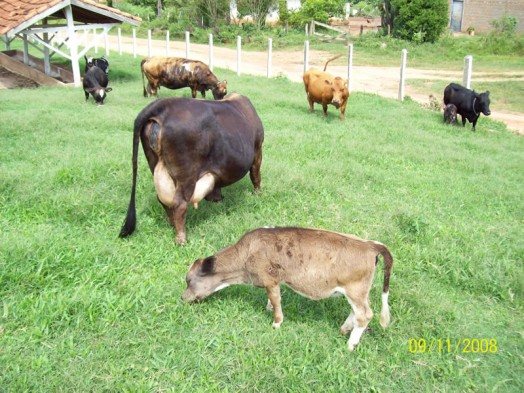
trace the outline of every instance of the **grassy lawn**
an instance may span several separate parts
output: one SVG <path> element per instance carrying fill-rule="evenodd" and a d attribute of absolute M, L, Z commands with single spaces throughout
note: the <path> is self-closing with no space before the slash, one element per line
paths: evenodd
<path fill-rule="evenodd" d="M 187 221 L 188 245 L 175 246 L 174 235 L 156 198 L 151 174 L 140 151 L 137 197 L 137 232 L 124 241 L 117 237 L 126 212 L 131 186 L 132 123 L 140 110 L 152 100 L 143 97 L 138 57 L 111 55 L 110 92 L 104 107 L 85 102 L 80 88 L 41 88 L 33 90 L 0 90 L 0 175 L 0 392 L 38 391 L 310 392 L 358 392 L 467 391 L 521 392 L 524 388 L 522 365 L 524 218 L 524 138 L 508 132 L 503 124 L 481 116 L 476 131 L 443 125 L 441 114 L 424 109 L 412 101 L 400 102 L 362 93 L 351 95 L 344 123 L 331 106 L 325 119 L 319 107 L 310 115 L 302 85 L 281 78 L 267 79 L 215 69 L 218 78 L 227 79 L 231 90 L 250 97 L 264 124 L 265 136 L 261 195 L 254 195 L 248 177 L 223 191 L 223 203 L 202 202 L 197 210 L 189 209 Z M 314 226 L 354 234 L 386 243 L 395 258 L 390 288 L 391 326 L 383 331 L 378 322 L 383 264 L 379 265 L 370 297 L 375 316 L 357 349 L 351 354 L 338 330 L 350 311 L 343 297 L 314 302 L 283 289 L 284 323 L 279 331 L 271 328 L 272 316 L 265 311 L 266 291 L 248 286 L 229 287 L 198 304 L 188 305 L 180 300 L 188 267 L 194 261 L 236 241 L 247 230 L 266 225 Z M 189 89 L 174 91 L 160 89 L 160 96 L 190 96 Z"/>

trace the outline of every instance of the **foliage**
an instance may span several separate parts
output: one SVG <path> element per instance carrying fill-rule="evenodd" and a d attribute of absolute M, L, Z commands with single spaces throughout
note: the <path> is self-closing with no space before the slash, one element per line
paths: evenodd
<path fill-rule="evenodd" d="M 397 37 L 419 43 L 426 42 L 433 42 L 437 41 L 444 31 L 448 23 L 448 9 L 449 5 L 447 0 L 386 0 L 383 12 L 385 29 L 389 28 L 392 34 Z"/>
<path fill-rule="evenodd" d="M 501 18 L 491 21 L 491 24 L 494 29 L 496 33 L 502 34 L 510 36 L 516 33 L 517 25 L 517 18 L 513 16 L 505 16 Z"/>
<path fill-rule="evenodd" d="M 251 16 L 256 27 L 259 31 L 265 24 L 265 20 L 270 11 L 278 7 L 278 0 L 236 0 L 237 8 L 240 17 Z"/>
<path fill-rule="evenodd" d="M 325 23 L 327 23 L 330 17 L 339 16 L 343 15 L 343 8 L 346 1 L 344 0 L 304 0 L 300 9 L 291 13 L 290 22 L 292 25 L 302 27 L 304 24 L 309 23 L 313 20 Z"/>

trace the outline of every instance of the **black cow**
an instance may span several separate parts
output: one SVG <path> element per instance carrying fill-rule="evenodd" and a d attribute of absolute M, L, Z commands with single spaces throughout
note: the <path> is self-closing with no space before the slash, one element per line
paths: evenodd
<path fill-rule="evenodd" d="M 462 118 L 462 123 L 465 127 L 466 119 L 472 124 L 472 131 L 475 131 L 475 127 L 481 112 L 488 117 L 491 114 L 489 106 L 490 104 L 489 91 L 482 93 L 477 93 L 460 85 L 455 83 L 451 83 L 444 89 L 444 105 L 453 104 L 457 107 L 457 114 L 460 114 Z"/>
<path fill-rule="evenodd" d="M 101 58 L 96 58 L 84 56 L 86 62 L 85 67 L 85 73 L 87 72 L 90 67 L 96 66 L 98 67 L 105 72 L 107 76 L 109 72 L 109 61 L 102 56 Z"/>
<path fill-rule="evenodd" d="M 457 107 L 453 104 L 449 104 L 445 106 L 443 118 L 444 118 L 444 122 L 448 124 L 453 124 L 457 123 Z"/>
<path fill-rule="evenodd" d="M 108 92 L 112 91 L 112 88 L 107 88 L 108 82 L 108 78 L 103 70 L 96 66 L 91 66 L 87 71 L 84 76 L 83 81 L 83 87 L 85 95 L 86 101 L 87 102 L 90 93 L 92 95 L 95 101 L 99 105 L 104 105 L 104 100 Z"/>
<path fill-rule="evenodd" d="M 124 238 L 134 232 L 136 224 L 135 194 L 136 190 L 138 144 L 140 138 L 145 155 L 154 178 L 154 183 L 158 199 L 165 209 L 169 223 L 175 227 L 176 233 L 175 243 L 182 244 L 186 242 L 186 232 L 185 227 L 187 208 L 191 202 L 196 209 L 202 199 L 217 201 L 222 199 L 221 188 L 241 180 L 248 171 L 256 192 L 260 190 L 261 177 L 262 147 L 264 136 L 263 126 L 255 109 L 248 98 L 237 94 L 231 94 L 224 99 L 216 101 L 193 99 L 183 97 L 160 99 L 150 104 L 140 112 L 134 123 L 133 150 L 133 176 L 131 196 L 126 219 L 119 236 Z"/>

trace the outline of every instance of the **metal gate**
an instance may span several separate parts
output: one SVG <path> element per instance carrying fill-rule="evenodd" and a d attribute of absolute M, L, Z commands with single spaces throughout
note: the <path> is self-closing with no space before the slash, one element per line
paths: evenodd
<path fill-rule="evenodd" d="M 451 17 L 450 25 L 453 32 L 459 32 L 461 31 L 462 23 L 463 9 L 463 5 L 464 1 L 462 0 L 453 0 L 452 4 Z"/>

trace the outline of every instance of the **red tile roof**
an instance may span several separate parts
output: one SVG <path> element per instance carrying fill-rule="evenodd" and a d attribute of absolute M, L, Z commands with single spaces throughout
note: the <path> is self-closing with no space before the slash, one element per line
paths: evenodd
<path fill-rule="evenodd" d="M 66 5 L 72 5 L 73 11 L 73 18 L 76 22 L 91 23 L 117 23 L 127 19 L 139 24 L 142 19 L 132 15 L 96 2 L 93 0 L 0 0 L 0 34 L 6 34 L 17 27 L 58 5 L 64 5 L 57 11 L 48 16 L 57 19 L 66 19 L 62 10 Z M 88 8 L 82 7 L 83 4 Z"/>

